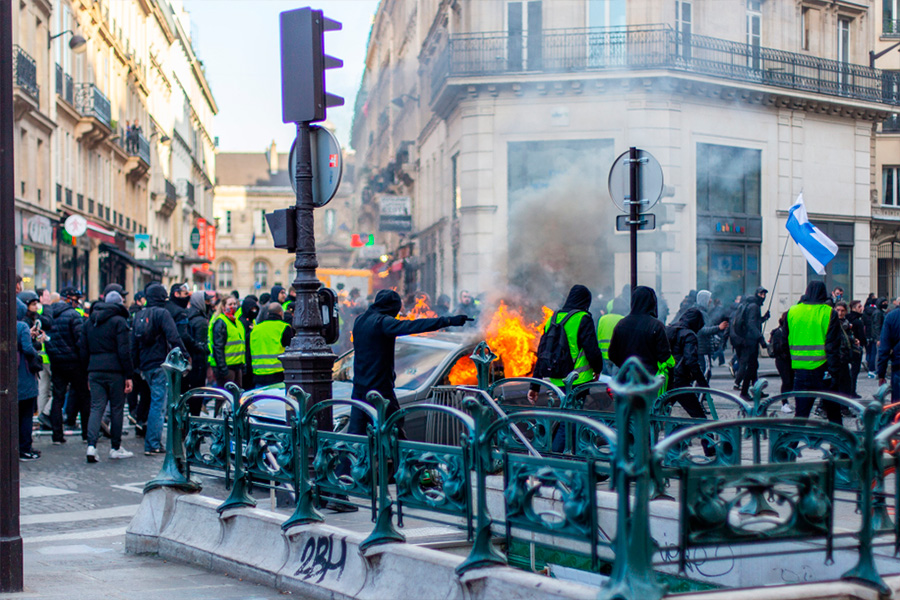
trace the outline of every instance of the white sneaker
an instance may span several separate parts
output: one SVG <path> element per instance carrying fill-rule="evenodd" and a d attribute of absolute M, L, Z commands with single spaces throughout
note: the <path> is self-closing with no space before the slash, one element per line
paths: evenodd
<path fill-rule="evenodd" d="M 117 449 L 110 449 L 109 454 L 109 459 L 125 459 L 130 458 L 134 456 L 133 452 L 131 452 L 123 448 Z"/>
<path fill-rule="evenodd" d="M 95 446 L 88 445 L 86 452 L 86 461 L 89 463 L 94 463 L 98 462 L 98 458 L 97 453 Z"/>
<path fill-rule="evenodd" d="M 784 413 L 789 414 L 794 412 L 794 409 L 788 404 L 783 404 L 780 410 Z"/>
<path fill-rule="evenodd" d="M 870 371 L 866 374 L 869 379 L 873 379 L 876 377 L 876 373 L 874 371 Z"/>

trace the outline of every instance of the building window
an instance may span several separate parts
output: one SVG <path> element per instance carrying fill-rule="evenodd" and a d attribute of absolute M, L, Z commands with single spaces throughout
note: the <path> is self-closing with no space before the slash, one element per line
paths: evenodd
<path fill-rule="evenodd" d="M 260 212 L 260 232 L 263 234 L 267 233 L 266 211 L 263 208 Z"/>
<path fill-rule="evenodd" d="M 838 246 L 838 254 L 828 263 L 825 275 L 818 275 L 807 263 L 807 282 L 816 280 L 823 281 L 830 293 L 835 287 L 843 288 L 845 298 L 853 298 L 853 285 L 852 268 L 854 237 L 854 223 L 825 222 L 817 221 L 816 226 Z"/>
<path fill-rule="evenodd" d="M 849 54 L 850 50 L 850 28 L 851 20 L 847 18 L 838 18 L 838 54 L 837 59 L 840 63 L 849 64 L 850 60 Z"/>
<path fill-rule="evenodd" d="M 336 213 L 335 209 L 327 209 L 325 212 L 325 225 L 326 235 L 333 236 L 335 231 Z"/>
<path fill-rule="evenodd" d="M 900 0 L 883 0 L 883 9 L 882 13 L 883 19 L 883 24 L 882 33 L 886 36 L 895 36 L 900 35 L 900 17 L 898 17 L 898 4 L 900 4 Z"/>
<path fill-rule="evenodd" d="M 621 27 L 627 24 L 626 0 L 589 0 L 588 7 L 588 19 L 589 27 L 593 28 L 610 27 Z"/>
<path fill-rule="evenodd" d="M 760 67 L 761 25 L 762 16 L 761 13 L 761 0 L 747 0 L 747 43 L 750 48 L 750 53 L 748 65 L 753 69 L 758 70 Z"/>
<path fill-rule="evenodd" d="M 222 288 L 228 288 L 233 286 L 234 268 L 232 262 L 224 261 L 218 265 L 217 281 L 217 285 Z"/>
<path fill-rule="evenodd" d="M 255 289 L 263 289 L 268 287 L 268 278 L 269 268 L 267 263 L 263 261 L 256 261 L 253 266 L 254 285 Z"/>
<path fill-rule="evenodd" d="M 525 67 L 529 70 L 540 70 L 542 66 L 542 0 L 531 0 L 527 2 L 516 1 L 507 3 L 508 60 L 508 66 L 510 70 L 521 70 Z"/>
<path fill-rule="evenodd" d="M 95 203 L 94 200 L 89 198 L 88 201 L 88 213 L 93 215 L 94 211 L 94 207 Z"/>
<path fill-rule="evenodd" d="M 232 211 L 228 210 L 227 212 L 226 210 L 226 222 L 225 233 L 230 234 L 232 231 Z"/>
<path fill-rule="evenodd" d="M 760 215 L 761 173 L 761 151 L 743 148 L 700 143 L 697 147 L 697 211 L 719 214 L 737 214 Z"/>
<path fill-rule="evenodd" d="M 900 167 L 896 166 L 883 166 L 882 173 L 882 204 L 888 206 L 893 206 L 900 207 L 900 186 L 898 186 L 898 176 L 900 176 Z"/>
<path fill-rule="evenodd" d="M 801 49 L 809 51 L 810 43 L 809 11 L 809 7 L 802 7 L 800 16 L 801 26 Z"/>
<path fill-rule="evenodd" d="M 459 152 L 451 157 L 451 215 L 453 219 L 458 219 L 461 207 L 461 191 L 459 181 Z"/>
<path fill-rule="evenodd" d="M 687 60 L 691 59 L 692 13 L 692 2 L 689 0 L 676 0 L 676 54 Z"/>

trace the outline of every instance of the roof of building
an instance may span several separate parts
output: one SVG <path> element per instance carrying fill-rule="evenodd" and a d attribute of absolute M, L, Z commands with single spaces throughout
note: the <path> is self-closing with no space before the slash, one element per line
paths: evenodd
<path fill-rule="evenodd" d="M 290 179 L 288 171 L 288 153 L 278 153 L 278 172 L 270 173 L 268 157 L 266 152 L 252 153 L 235 153 L 221 152 L 216 155 L 216 179 L 217 185 L 230 186 L 279 187 L 290 187 Z"/>

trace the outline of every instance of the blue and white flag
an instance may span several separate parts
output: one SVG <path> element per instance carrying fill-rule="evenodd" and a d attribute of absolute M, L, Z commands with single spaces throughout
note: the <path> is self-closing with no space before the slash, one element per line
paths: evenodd
<path fill-rule="evenodd" d="M 825 275 L 825 267 L 836 255 L 838 251 L 837 245 L 820 230 L 809 221 L 801 192 L 795 203 L 790 209 L 786 227 L 791 236 L 801 249 L 809 264 L 820 275 Z"/>

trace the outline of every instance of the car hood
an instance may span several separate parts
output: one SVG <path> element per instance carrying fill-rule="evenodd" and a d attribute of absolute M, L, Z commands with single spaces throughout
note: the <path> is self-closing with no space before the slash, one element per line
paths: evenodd
<path fill-rule="evenodd" d="M 263 422 L 285 424 L 285 404 L 281 401 L 269 398 L 265 398 L 256 402 L 247 409 L 250 417 Z M 241 405 L 260 396 L 275 396 L 281 398 L 285 398 L 285 386 L 283 382 L 245 392 L 241 398 Z M 337 399 L 347 399 L 351 397 L 352 386 L 350 382 L 335 381 L 332 385 L 332 398 Z M 350 411 L 350 405 L 334 405 L 333 410 L 333 418 L 336 419 L 343 416 L 348 416 Z"/>

